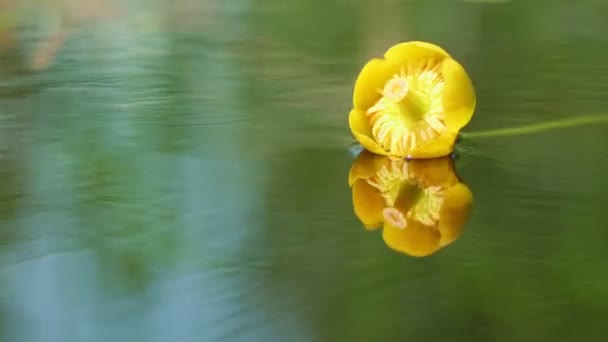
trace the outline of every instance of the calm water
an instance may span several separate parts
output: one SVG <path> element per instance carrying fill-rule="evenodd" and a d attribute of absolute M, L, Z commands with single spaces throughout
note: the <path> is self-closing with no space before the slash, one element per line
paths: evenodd
<path fill-rule="evenodd" d="M 467 132 L 608 112 L 608 34 L 606 1 L 372 1 L 271 0 L 131 1 L 115 7 L 96 1 L 80 9 L 78 1 L 57 1 L 50 11 L 35 7 L 19 17 L 20 30 L 3 30 L 0 39 L 0 341 L 8 341 L 385 341 L 470 341 L 603 340 L 608 305 L 608 179 L 607 126 L 593 125 L 524 136 L 471 140 L 460 143 L 456 171 L 473 193 L 476 202 L 464 233 L 456 242 L 428 258 L 418 259 L 394 252 L 385 246 L 380 232 L 366 232 L 355 216 L 346 176 L 354 160 L 347 121 L 353 83 L 362 65 L 397 41 L 426 40 L 440 44 L 465 66 L 474 82 L 478 98 L 477 110 Z M 69 18 L 63 30 L 58 26 L 61 18 Z"/>

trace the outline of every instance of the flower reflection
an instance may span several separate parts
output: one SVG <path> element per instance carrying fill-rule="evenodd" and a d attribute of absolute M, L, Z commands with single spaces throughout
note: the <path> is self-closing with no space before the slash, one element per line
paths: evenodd
<path fill-rule="evenodd" d="M 473 197 L 468 187 L 462 183 L 456 174 L 452 159 L 448 157 L 420 160 L 395 159 L 363 151 L 357 158 L 351 168 L 349 175 L 349 183 L 351 187 L 355 214 L 369 231 L 383 227 L 383 239 L 390 248 L 409 255 L 419 257 L 430 255 L 453 242 L 459 237 L 468 218 L 472 207 Z"/>

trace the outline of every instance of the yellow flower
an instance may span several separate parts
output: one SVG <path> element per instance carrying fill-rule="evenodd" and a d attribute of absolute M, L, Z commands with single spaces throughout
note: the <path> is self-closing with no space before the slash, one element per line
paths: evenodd
<path fill-rule="evenodd" d="M 363 67 L 355 84 L 353 94 L 353 108 L 349 115 L 349 125 L 354 136 L 367 150 L 378 154 L 398 157 L 421 158 L 433 158 L 447 155 L 451 152 L 459 130 L 471 120 L 476 104 L 476 98 L 472 83 L 464 68 L 441 48 L 430 43 L 413 41 L 395 45 L 386 52 L 383 59 L 373 58 Z"/>
<path fill-rule="evenodd" d="M 452 160 L 448 157 L 420 160 L 395 159 L 363 151 L 357 158 L 351 168 L 349 175 L 349 184 L 352 189 L 354 212 L 368 230 L 374 230 L 383 226 L 383 239 L 391 249 L 413 256 L 420 257 L 429 255 L 450 244 L 460 236 L 471 211 L 473 196 L 468 187 L 460 181 L 456 174 Z"/>

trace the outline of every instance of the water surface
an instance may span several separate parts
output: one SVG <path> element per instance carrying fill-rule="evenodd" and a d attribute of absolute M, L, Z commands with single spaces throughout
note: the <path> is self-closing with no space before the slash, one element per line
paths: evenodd
<path fill-rule="evenodd" d="M 458 241 L 427 258 L 412 258 L 388 249 L 379 232 L 366 232 L 354 214 L 347 178 L 353 159 L 347 119 L 353 83 L 362 65 L 396 42 L 422 39 L 441 45 L 466 67 L 476 87 L 478 102 L 475 117 L 465 130 L 471 132 L 605 112 L 608 107 L 608 23 L 600 15 L 608 10 L 604 1 L 467 1 L 201 1 L 132 1 L 111 12 L 94 11 L 84 20 L 71 20 L 57 54 L 36 55 L 59 27 L 55 16 L 35 8 L 25 16 L 12 44 L 0 38 L 0 336 L 3 341 L 370 341 L 437 341 L 601 340 L 605 332 L 604 315 L 608 307 L 608 220 L 604 212 L 608 199 L 608 163 L 606 126 L 592 125 L 523 136 L 463 141 L 458 147 L 457 173 L 473 192 L 475 204 L 468 224 Z M 78 12 L 57 8 L 55 14 L 79 18 Z"/>

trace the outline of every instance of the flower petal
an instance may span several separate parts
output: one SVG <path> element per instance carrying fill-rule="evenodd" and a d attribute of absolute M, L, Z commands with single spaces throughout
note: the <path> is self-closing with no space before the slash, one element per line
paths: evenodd
<path fill-rule="evenodd" d="M 382 211 L 386 205 L 384 199 L 377 189 L 367 183 L 367 181 L 360 179 L 353 184 L 352 191 L 352 197 L 355 214 L 368 230 L 373 230 L 378 228 L 382 225 L 383 219 Z"/>
<path fill-rule="evenodd" d="M 380 146 L 372 137 L 371 128 L 364 112 L 360 110 L 351 110 L 349 117 L 349 124 L 351 131 L 354 136 L 365 149 L 374 153 L 382 155 L 387 155 L 387 152 L 383 150 Z"/>
<path fill-rule="evenodd" d="M 408 61 L 432 58 L 440 61 L 446 58 L 450 58 L 450 55 L 444 50 L 438 46 L 427 42 L 415 41 L 411 41 L 395 45 L 387 50 L 384 56 L 386 60 L 394 64 L 401 65 L 408 62 Z"/>
<path fill-rule="evenodd" d="M 453 132 L 443 132 L 441 135 L 424 143 L 422 143 L 411 150 L 409 157 L 416 159 L 419 158 L 434 158 L 446 156 L 452 152 L 457 135 L 457 133 Z"/>
<path fill-rule="evenodd" d="M 383 89 L 387 81 L 395 74 L 399 71 L 399 67 L 382 59 L 374 58 L 369 61 L 362 69 L 355 83 L 353 94 L 353 108 L 365 111 L 369 108 L 374 105 L 376 101 L 380 99 L 381 95 L 378 91 L 378 89 Z"/>
<path fill-rule="evenodd" d="M 450 131 L 458 131 L 470 121 L 474 112 L 476 104 L 476 97 L 472 82 L 465 70 L 459 63 L 449 58 L 443 61 L 442 68 L 442 72 L 445 82 L 443 97 L 443 107 L 445 114 L 446 125 Z"/>
<path fill-rule="evenodd" d="M 407 254 L 411 256 L 420 257 L 429 255 L 437 251 L 440 247 L 439 245 L 440 235 L 438 231 L 434 229 L 425 227 L 416 221 L 408 220 L 406 229 L 400 229 L 386 223 L 383 230 L 383 238 L 386 244 L 392 249 Z"/>
<path fill-rule="evenodd" d="M 418 159 L 409 161 L 409 170 L 416 180 L 425 187 L 434 186 L 439 186 L 444 188 L 448 188 L 455 184 L 459 183 L 459 181 L 455 171 L 453 160 L 448 156 L 445 157 L 428 159 Z"/>
<path fill-rule="evenodd" d="M 353 186 L 354 182 L 360 179 L 366 179 L 374 176 L 377 171 L 381 168 L 383 160 L 387 157 L 377 155 L 370 152 L 364 149 L 357 157 L 351 167 L 349 174 L 349 186 Z"/>
<path fill-rule="evenodd" d="M 469 188 L 464 183 L 459 183 L 446 190 L 444 202 L 440 212 L 439 228 L 438 229 L 441 235 L 440 245 L 444 246 L 451 243 L 459 237 L 470 215 L 473 202 L 473 195 Z"/>

